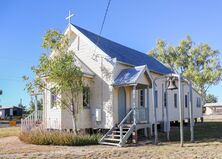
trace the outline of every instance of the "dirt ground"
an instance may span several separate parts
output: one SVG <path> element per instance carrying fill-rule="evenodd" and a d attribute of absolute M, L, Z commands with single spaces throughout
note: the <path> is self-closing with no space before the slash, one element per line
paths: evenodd
<path fill-rule="evenodd" d="M 116 158 L 118 159 L 123 158 L 138 158 L 143 159 L 147 158 L 158 159 L 164 159 L 168 158 L 173 159 L 201 159 L 222 158 L 222 120 L 212 121 L 210 116 L 211 121 L 203 124 L 198 124 L 195 129 L 196 143 L 189 143 L 189 133 L 185 132 L 188 136 L 185 135 L 185 139 L 186 141 L 183 148 L 180 147 L 178 139 L 179 137 L 177 131 L 175 134 L 171 133 L 173 142 L 163 142 L 164 140 L 157 145 L 150 144 L 135 146 L 119 148 L 119 147 L 99 145 L 93 146 L 76 146 L 71 147 L 65 146 L 42 146 L 36 145 L 26 144 L 20 141 L 16 136 L 6 137 L 0 138 L 0 158 L 37 158 L 43 159 L 48 158 L 58 159 L 73 158 L 91 158 L 95 159 Z M 173 138 L 175 136 L 175 141 Z"/>
<path fill-rule="evenodd" d="M 141 146 L 133 147 L 118 148 L 118 147 L 98 145 L 96 146 L 71 147 L 65 146 L 41 146 L 26 144 L 22 143 L 17 137 L 13 136 L 14 137 L 6 137 L 0 139 L 0 158 L 45 158 L 62 158 L 60 159 L 67 158 L 91 158 L 96 159 L 103 158 L 139 158 L 143 159 L 148 158 L 158 159 L 163 158 L 180 159 L 184 158 L 188 159 L 197 158 L 203 159 L 218 158 L 222 158 L 222 145 L 221 141 L 214 141 L 202 143 L 193 143 L 195 144 L 187 143 L 182 149 L 178 143 L 163 143 L 157 146 L 150 144 Z"/>

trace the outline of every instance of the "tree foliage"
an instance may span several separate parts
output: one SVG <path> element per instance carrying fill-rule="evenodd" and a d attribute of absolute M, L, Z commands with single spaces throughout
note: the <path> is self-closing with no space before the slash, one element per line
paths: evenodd
<path fill-rule="evenodd" d="M 20 103 L 17 105 L 17 106 L 22 109 L 24 115 L 25 114 L 27 113 L 27 107 L 24 105 Z"/>
<path fill-rule="evenodd" d="M 211 94 L 207 94 L 206 99 L 206 103 L 217 103 L 218 101 L 218 99 L 215 95 Z"/>
<path fill-rule="evenodd" d="M 162 40 L 161 39 L 157 40 L 156 47 L 149 52 L 149 56 L 150 55 L 156 58 L 165 64 L 175 72 L 193 81 L 194 87 L 200 92 L 203 97 L 205 97 L 207 91 L 210 86 L 218 84 L 222 77 L 222 68 L 219 59 L 219 51 L 215 50 L 205 43 L 201 43 L 197 45 L 193 42 L 189 35 L 185 39 L 181 40 L 177 46 L 173 46 L 169 45 L 166 41 Z"/>
<path fill-rule="evenodd" d="M 31 94 L 36 90 L 41 92 L 45 89 L 49 90 L 56 97 L 57 101 L 56 105 L 58 105 L 68 110 L 72 113 L 73 119 L 73 128 L 76 134 L 77 133 L 76 120 L 80 109 L 80 105 L 78 103 L 79 96 L 82 91 L 83 86 L 83 82 L 82 80 L 83 74 L 80 68 L 75 65 L 76 60 L 75 57 L 75 53 L 71 50 L 69 50 L 69 39 L 55 30 L 49 30 L 44 37 L 42 47 L 48 52 L 52 52 L 50 56 L 45 53 L 43 53 L 39 61 L 38 65 L 31 68 L 35 75 L 35 79 L 31 80 L 30 81 L 28 77 L 24 77 L 25 81 L 29 81 L 27 84 L 27 89 Z M 50 88 L 49 86 L 50 83 Z"/>
<path fill-rule="evenodd" d="M 35 111 L 35 103 L 36 101 L 31 100 L 29 104 L 28 112 L 29 114 Z M 37 100 L 37 106 L 38 110 L 43 110 L 43 99 L 41 98 Z"/>

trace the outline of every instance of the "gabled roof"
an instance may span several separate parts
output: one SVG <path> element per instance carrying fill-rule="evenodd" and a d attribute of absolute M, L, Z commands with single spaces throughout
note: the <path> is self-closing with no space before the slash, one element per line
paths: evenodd
<path fill-rule="evenodd" d="M 74 25 L 73 26 L 77 29 L 83 34 L 91 41 L 95 44 L 104 52 L 109 56 L 112 58 L 116 58 L 118 62 L 119 61 L 130 65 L 136 66 L 147 65 L 150 70 L 151 71 L 162 74 L 167 74 L 172 73 L 172 71 L 160 62 L 154 58 L 146 54 L 130 48 L 117 43 L 100 36 L 84 29 L 78 26 Z M 98 38 L 99 36 L 99 40 L 98 42 Z"/>
<path fill-rule="evenodd" d="M 139 66 L 132 68 L 125 69 L 121 71 L 114 81 L 113 84 L 113 86 L 119 86 L 128 85 L 132 85 L 137 84 L 138 78 L 139 80 L 140 75 L 146 71 L 147 73 L 148 74 L 149 74 L 148 71 L 149 72 L 146 66 L 145 65 L 143 66 Z M 149 79 L 147 80 L 151 82 L 151 79 Z M 149 75 L 148 76 L 148 78 L 150 78 Z"/>

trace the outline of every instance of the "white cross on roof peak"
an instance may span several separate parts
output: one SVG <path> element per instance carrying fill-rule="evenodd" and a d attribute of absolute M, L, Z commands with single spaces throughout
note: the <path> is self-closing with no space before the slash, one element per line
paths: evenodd
<path fill-rule="evenodd" d="M 70 25 L 71 23 L 71 18 L 75 15 L 70 13 L 72 12 L 69 10 L 69 15 L 70 16 L 66 17 L 66 20 L 70 21 L 69 22 Z"/>

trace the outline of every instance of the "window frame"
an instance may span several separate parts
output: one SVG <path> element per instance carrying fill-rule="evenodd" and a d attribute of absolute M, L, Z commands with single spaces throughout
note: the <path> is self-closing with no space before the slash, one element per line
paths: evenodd
<path fill-rule="evenodd" d="M 196 107 L 199 108 L 201 107 L 201 99 L 202 98 L 198 97 L 196 99 Z"/>
<path fill-rule="evenodd" d="M 184 107 L 187 108 L 188 106 L 188 97 L 187 93 L 184 97 Z"/>
<path fill-rule="evenodd" d="M 139 92 L 139 104 L 138 102 L 139 106 L 144 107 L 145 107 L 145 90 L 144 89 L 140 89 Z"/>
<path fill-rule="evenodd" d="M 83 107 L 83 108 L 88 109 L 90 108 L 90 87 L 86 86 L 84 86 L 83 89 L 82 95 L 82 99 L 83 103 L 82 101 Z"/>
<path fill-rule="evenodd" d="M 155 97 L 154 95 L 155 99 L 154 98 L 155 101 L 155 108 L 158 108 L 158 90 L 155 90 Z"/>
<path fill-rule="evenodd" d="M 50 108 L 52 109 L 56 107 L 57 95 L 54 94 L 50 92 Z"/>
<path fill-rule="evenodd" d="M 165 90 L 164 95 L 164 107 L 167 107 L 167 92 Z"/>
<path fill-rule="evenodd" d="M 177 97 L 178 99 L 177 93 L 174 93 L 174 108 L 177 108 L 178 106 L 178 102 Z"/>

